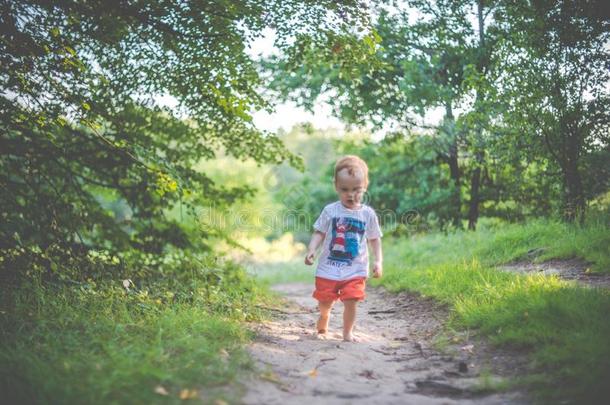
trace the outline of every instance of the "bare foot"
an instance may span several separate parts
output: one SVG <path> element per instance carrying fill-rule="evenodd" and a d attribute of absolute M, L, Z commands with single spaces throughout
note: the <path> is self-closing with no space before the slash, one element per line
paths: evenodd
<path fill-rule="evenodd" d="M 329 316 L 324 316 L 320 315 L 317 321 L 316 326 L 318 333 L 326 333 L 327 331 L 329 320 Z"/>
<path fill-rule="evenodd" d="M 320 330 L 318 330 L 315 336 L 316 336 L 317 340 L 318 339 L 326 340 L 327 338 L 326 330 L 322 329 Z"/>
<path fill-rule="evenodd" d="M 359 342 L 360 340 L 361 339 L 357 338 L 352 334 L 348 334 L 343 336 L 343 341 L 352 342 Z"/>

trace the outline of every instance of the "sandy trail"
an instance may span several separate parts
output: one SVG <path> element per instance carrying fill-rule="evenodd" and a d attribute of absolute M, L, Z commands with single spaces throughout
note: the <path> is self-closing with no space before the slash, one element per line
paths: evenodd
<path fill-rule="evenodd" d="M 503 392 L 485 389 L 485 382 L 493 384 L 515 373 L 523 367 L 523 359 L 513 354 L 493 351 L 485 344 L 466 334 L 459 335 L 440 352 L 433 348 L 433 343 L 440 333 L 448 311 L 431 300 L 407 293 L 391 294 L 381 288 L 367 287 L 367 299 L 358 306 L 355 334 L 361 341 L 357 343 L 342 342 L 341 332 L 343 304 L 337 302 L 332 310 L 328 339 L 320 339 L 315 336 L 314 329 L 317 313 L 316 301 L 311 297 L 312 285 L 297 283 L 274 286 L 274 290 L 286 297 L 278 300 L 274 320 L 252 325 L 258 337 L 247 349 L 257 363 L 257 376 L 246 382 L 245 404 L 364 404 L 373 401 L 377 404 L 485 404 L 528 403 L 527 397 L 522 393 L 513 391 Z"/>

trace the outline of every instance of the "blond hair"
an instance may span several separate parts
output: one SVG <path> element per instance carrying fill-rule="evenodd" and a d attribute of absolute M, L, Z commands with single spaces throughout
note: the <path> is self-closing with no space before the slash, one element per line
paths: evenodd
<path fill-rule="evenodd" d="M 335 165 L 334 176 L 333 178 L 336 183 L 337 175 L 342 169 L 347 169 L 349 175 L 354 176 L 356 170 L 360 170 L 364 176 L 365 186 L 368 186 L 368 167 L 365 161 L 359 157 L 355 155 L 347 155 L 342 157 L 337 161 Z"/>

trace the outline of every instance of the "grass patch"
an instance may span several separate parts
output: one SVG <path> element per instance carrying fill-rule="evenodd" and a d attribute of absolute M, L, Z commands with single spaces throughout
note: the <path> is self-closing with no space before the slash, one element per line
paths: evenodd
<path fill-rule="evenodd" d="M 422 264 L 429 265 L 466 260 L 475 257 L 487 266 L 499 265 L 516 260 L 529 258 L 528 252 L 538 250 L 533 261 L 540 262 L 551 259 L 561 259 L 578 257 L 592 263 L 591 270 L 595 272 L 610 272 L 610 235 L 608 221 L 595 216 L 584 227 L 543 219 L 532 220 L 526 224 L 512 224 L 482 219 L 476 232 L 459 231 L 447 234 L 435 233 L 400 240 L 386 239 L 383 247 L 389 246 L 393 255 L 384 255 L 384 260 L 394 263 L 406 262 L 411 266 Z"/>
<path fill-rule="evenodd" d="M 496 344 L 524 348 L 531 351 L 534 374 L 530 380 L 535 391 L 545 400 L 568 399 L 573 402 L 584 401 L 591 403 L 610 397 L 610 386 L 606 383 L 610 377 L 610 345 L 608 341 L 610 326 L 607 315 L 610 311 L 610 293 L 606 290 L 584 288 L 557 278 L 537 275 L 520 275 L 498 271 L 493 266 L 523 257 L 530 250 L 543 247 L 546 251 L 539 259 L 577 256 L 594 262 L 599 272 L 608 262 L 608 233 L 603 231 L 598 223 L 582 228 L 542 220 L 523 225 L 484 226 L 478 232 L 458 232 L 447 235 L 436 234 L 392 241 L 384 245 L 386 269 L 384 277 L 378 282 L 393 291 L 414 290 L 450 304 L 453 309 L 450 328 L 478 328 Z"/>
<path fill-rule="evenodd" d="M 16 289 L 2 288 L 0 294 L 0 390 L 6 403 L 86 403 L 95 404 L 118 403 L 123 404 L 182 403 L 181 395 L 193 397 L 208 403 L 221 399 L 229 403 L 237 402 L 241 393 L 237 380 L 241 373 L 254 367 L 242 346 L 251 338 L 241 321 L 259 319 L 263 316 L 257 305 L 271 298 L 235 265 L 216 270 L 214 283 L 206 273 L 200 277 L 185 274 L 146 284 L 135 281 L 126 289 L 122 281 L 88 282 L 76 286 L 48 283 L 44 285 L 29 283 Z"/>
<path fill-rule="evenodd" d="M 607 222 L 600 218 L 591 220 L 585 227 L 548 220 L 535 220 L 525 225 L 511 224 L 495 230 L 488 228 L 482 229 L 473 252 L 488 264 L 498 264 L 527 257 L 529 252 L 536 249 L 540 251 L 535 258 L 536 263 L 551 259 L 566 259 L 574 257 L 578 257 L 592 263 L 591 270 L 595 272 L 610 272 L 610 234 Z"/>

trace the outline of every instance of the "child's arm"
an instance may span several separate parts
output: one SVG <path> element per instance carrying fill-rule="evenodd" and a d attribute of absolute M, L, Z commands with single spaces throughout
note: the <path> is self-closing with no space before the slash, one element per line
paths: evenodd
<path fill-rule="evenodd" d="M 322 242 L 326 234 L 317 230 L 312 234 L 312 237 L 310 241 L 305 259 L 305 265 L 312 265 L 314 261 L 316 251 Z"/>
<path fill-rule="evenodd" d="M 373 271 L 373 278 L 380 278 L 383 273 L 383 264 L 382 253 L 381 238 L 376 238 L 374 239 L 370 239 L 369 241 L 373 254 L 374 258 Z"/>

